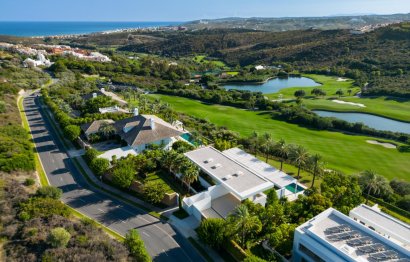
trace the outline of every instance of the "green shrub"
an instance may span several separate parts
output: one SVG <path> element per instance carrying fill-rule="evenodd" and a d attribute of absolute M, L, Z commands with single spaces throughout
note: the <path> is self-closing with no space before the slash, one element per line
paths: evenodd
<path fill-rule="evenodd" d="M 71 141 L 75 141 L 79 136 L 81 133 L 81 128 L 79 126 L 75 125 L 67 125 L 64 129 L 64 133 L 67 138 Z"/>
<path fill-rule="evenodd" d="M 109 162 L 107 159 L 101 158 L 94 158 L 90 163 L 90 167 L 94 174 L 98 176 L 101 176 L 105 174 L 109 168 L 110 163 Z"/>
<path fill-rule="evenodd" d="M 120 187 L 123 188 L 129 188 L 135 176 L 135 171 L 132 166 L 126 164 L 128 163 L 125 162 L 119 162 L 112 170 L 112 181 L 115 185 Z"/>
<path fill-rule="evenodd" d="M 200 225 L 197 230 L 198 235 L 199 239 L 208 245 L 212 247 L 219 248 L 222 244 L 224 240 L 224 234 L 225 230 L 224 229 L 226 225 L 225 221 L 223 219 L 215 218 L 208 218 L 210 219 L 202 220 Z"/>
<path fill-rule="evenodd" d="M 40 197 L 45 198 L 59 199 L 60 198 L 62 194 L 62 190 L 58 188 L 51 186 L 46 186 L 39 188 L 36 193 L 36 196 Z"/>
<path fill-rule="evenodd" d="M 24 183 L 24 185 L 29 186 L 31 186 L 35 184 L 35 180 L 31 178 L 27 178 Z"/>
<path fill-rule="evenodd" d="M 153 181 L 149 181 L 144 184 L 143 189 L 143 193 L 145 200 L 153 204 L 159 204 L 163 199 L 165 195 L 166 191 L 166 186 L 162 183 L 158 183 Z"/>
<path fill-rule="evenodd" d="M 57 227 L 57 228 L 52 229 L 50 233 L 47 238 L 47 242 L 53 247 L 55 248 L 66 247 L 68 243 L 71 238 L 71 234 L 61 227 Z"/>
<path fill-rule="evenodd" d="M 130 253 L 136 261 L 141 262 L 147 262 L 151 261 L 151 259 L 148 253 L 145 248 L 144 243 L 141 239 L 137 230 L 136 229 L 132 229 L 126 234 L 125 245 L 127 246 Z"/>
<path fill-rule="evenodd" d="M 93 148 L 88 148 L 90 149 L 87 149 L 84 155 L 84 158 L 87 163 L 91 163 L 92 160 L 96 158 L 99 154 L 99 151 Z"/>
<path fill-rule="evenodd" d="M 41 198 L 35 197 L 27 200 L 21 203 L 19 207 L 19 218 L 24 221 L 37 217 L 42 217 L 46 218 L 55 215 L 59 215 L 65 217 L 69 217 L 71 213 L 67 206 L 62 203 L 61 201 L 49 198 Z"/>
<path fill-rule="evenodd" d="M 242 261 L 245 262 L 265 262 L 267 261 L 254 255 L 251 255 L 247 257 Z"/>

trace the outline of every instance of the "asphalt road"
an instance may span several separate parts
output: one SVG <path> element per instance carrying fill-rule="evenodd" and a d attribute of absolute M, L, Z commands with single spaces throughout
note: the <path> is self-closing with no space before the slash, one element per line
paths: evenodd
<path fill-rule="evenodd" d="M 50 124 L 48 119 L 44 117 L 45 111 L 40 108 L 39 102 L 36 93 L 24 98 L 23 105 L 28 120 L 32 135 L 44 169 L 47 175 L 50 184 L 63 190 L 62 201 L 82 213 L 115 231 L 123 235 L 129 230 L 134 228 L 138 230 L 146 246 L 147 250 L 152 257 L 154 261 L 193 261 L 197 262 L 204 261 L 200 255 L 184 237 L 172 228 L 170 224 L 161 221 L 153 217 L 143 210 L 130 205 L 95 188 L 87 182 L 68 156 L 61 142 Z"/>

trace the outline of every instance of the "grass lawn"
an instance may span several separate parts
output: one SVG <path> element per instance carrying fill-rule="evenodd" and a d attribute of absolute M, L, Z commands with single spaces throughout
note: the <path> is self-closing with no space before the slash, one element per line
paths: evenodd
<path fill-rule="evenodd" d="M 161 95 L 150 95 L 156 97 L 168 103 L 177 111 L 208 120 L 220 126 L 225 126 L 231 130 L 238 132 L 243 136 L 247 136 L 256 131 L 261 134 L 267 132 L 271 134 L 275 140 L 283 138 L 289 143 L 299 144 L 304 146 L 312 153 L 320 153 L 327 163 L 327 168 L 338 170 L 347 173 L 357 173 L 366 169 L 372 169 L 389 179 L 398 178 L 410 181 L 410 171 L 407 166 L 410 161 L 410 153 L 401 153 L 394 149 L 388 149 L 378 145 L 373 145 L 366 142 L 366 140 L 375 140 L 371 137 L 358 135 L 348 135 L 337 132 L 321 131 L 300 127 L 296 125 L 272 119 L 268 113 L 262 112 L 256 112 L 218 105 L 206 105 L 200 102 L 185 98 Z"/>
<path fill-rule="evenodd" d="M 319 75 L 306 74 L 305 77 L 308 77 L 323 85 L 319 87 L 327 93 L 327 96 L 318 98 L 311 95 L 311 90 L 315 87 L 307 88 L 293 87 L 280 90 L 281 92 L 265 95 L 271 99 L 279 99 L 279 94 L 283 94 L 283 99 L 294 99 L 294 92 L 300 89 L 305 90 L 307 96 L 302 102 L 310 109 L 325 110 L 343 112 L 360 112 L 373 114 L 408 122 L 410 122 L 410 99 L 405 99 L 384 97 L 370 98 L 359 98 L 353 95 L 360 91 L 360 88 L 353 86 L 353 80 L 343 81 L 337 81 L 338 77 L 335 77 Z M 362 107 L 344 104 L 340 104 L 330 101 L 334 99 L 363 104 L 367 107 Z M 344 95 L 340 97 L 334 93 L 339 89 L 343 89 Z M 349 96 L 347 90 L 352 89 L 352 96 Z"/>
<path fill-rule="evenodd" d="M 217 67 L 222 68 L 226 67 L 226 65 L 223 61 L 217 60 L 207 60 L 205 55 L 198 55 L 193 58 L 193 60 L 194 62 L 199 63 L 210 63 L 216 66 Z"/>
<path fill-rule="evenodd" d="M 239 74 L 239 72 L 237 71 L 229 71 L 225 73 L 231 76 L 235 76 Z"/>

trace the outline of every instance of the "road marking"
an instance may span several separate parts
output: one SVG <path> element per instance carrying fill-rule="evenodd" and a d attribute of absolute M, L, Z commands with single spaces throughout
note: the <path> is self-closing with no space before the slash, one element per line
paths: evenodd
<path fill-rule="evenodd" d="M 127 221 L 121 220 L 120 221 L 125 224 L 126 222 Z"/>
<path fill-rule="evenodd" d="M 144 231 L 141 232 L 148 237 L 149 237 L 151 236 Z"/>
<path fill-rule="evenodd" d="M 103 210 L 98 208 L 99 211 L 104 213 L 104 211 Z"/>
<path fill-rule="evenodd" d="M 86 201 L 80 198 L 77 199 L 84 203 L 86 203 Z"/>
<path fill-rule="evenodd" d="M 167 256 L 168 256 L 167 252 L 163 249 L 162 250 L 166 255 Z"/>

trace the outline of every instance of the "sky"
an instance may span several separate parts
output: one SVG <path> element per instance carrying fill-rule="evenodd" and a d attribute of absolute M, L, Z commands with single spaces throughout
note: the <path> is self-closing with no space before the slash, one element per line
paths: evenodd
<path fill-rule="evenodd" d="M 180 21 L 188 21 L 202 19 L 211 19 L 227 17 L 290 17 L 313 16 L 325 16 L 355 14 L 377 14 L 410 13 L 410 0 L 68 0 L 0 0 L 0 20 L 5 21 Z"/>

